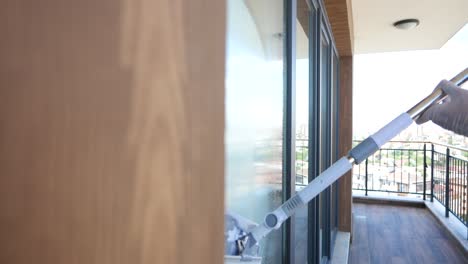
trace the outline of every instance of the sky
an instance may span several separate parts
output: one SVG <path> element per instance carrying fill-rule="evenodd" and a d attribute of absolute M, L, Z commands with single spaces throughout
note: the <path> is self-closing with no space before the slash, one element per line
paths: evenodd
<path fill-rule="evenodd" d="M 403 112 L 405 112 L 429 94 L 442 79 L 450 79 L 468 66 L 468 23 L 456 33 L 445 45 L 438 50 L 425 50 L 354 55 L 353 96 L 353 133 L 355 138 L 362 138 L 374 133 L 384 125 Z M 439 127 L 429 122 L 424 125 L 424 131 L 440 131 Z M 409 129 L 415 129 L 416 125 L 412 125 Z"/>

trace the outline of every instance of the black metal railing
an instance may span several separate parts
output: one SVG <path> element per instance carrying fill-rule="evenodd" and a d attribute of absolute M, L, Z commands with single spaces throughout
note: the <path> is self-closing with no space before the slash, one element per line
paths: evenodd
<path fill-rule="evenodd" d="M 416 141 L 412 142 L 400 141 L 394 141 L 388 143 L 364 162 L 353 167 L 353 189 L 363 191 L 366 196 L 370 192 L 391 192 L 400 195 L 416 195 L 425 200 L 428 196 L 432 202 L 436 198 L 445 208 L 445 214 L 447 218 L 450 212 L 468 227 L 468 204 L 467 200 L 468 170 L 468 150 L 438 143 Z M 356 145 L 360 141 L 355 141 Z"/>
<path fill-rule="evenodd" d="M 308 183 L 308 140 L 306 139 L 296 139 L 296 184 L 299 185 L 307 185 Z"/>
<path fill-rule="evenodd" d="M 420 146 L 413 143 L 399 143 L 392 142 L 393 144 L 387 144 L 364 162 L 353 167 L 353 189 L 368 192 L 368 191 L 391 192 L 403 194 L 417 194 L 423 196 L 425 187 L 431 183 L 427 176 L 427 169 L 424 163 L 426 153 L 424 145 Z"/>

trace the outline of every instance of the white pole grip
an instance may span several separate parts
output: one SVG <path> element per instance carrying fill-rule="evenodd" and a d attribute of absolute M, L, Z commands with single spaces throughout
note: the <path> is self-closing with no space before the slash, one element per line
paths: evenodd
<path fill-rule="evenodd" d="M 404 113 L 399 116 L 386 125 L 370 137 L 375 141 L 379 148 L 383 146 L 385 143 L 389 141 L 401 132 L 412 124 L 413 120 L 409 114 L 408 113 Z"/>
<path fill-rule="evenodd" d="M 299 192 L 271 213 L 266 216 L 265 221 L 251 231 L 251 233 L 255 241 L 259 241 L 260 240 L 274 229 L 279 228 L 282 224 L 285 221 L 301 207 L 309 202 L 325 189 L 334 183 L 335 181 L 352 168 L 352 164 L 347 157 L 343 157 L 323 172 L 321 174 L 308 184 L 308 186 Z"/>
<path fill-rule="evenodd" d="M 323 172 L 311 182 L 302 190 L 298 194 L 306 205 L 309 202 L 321 192 L 332 184 L 339 178 L 348 171 L 351 170 L 352 166 L 347 157 L 343 157 Z"/>

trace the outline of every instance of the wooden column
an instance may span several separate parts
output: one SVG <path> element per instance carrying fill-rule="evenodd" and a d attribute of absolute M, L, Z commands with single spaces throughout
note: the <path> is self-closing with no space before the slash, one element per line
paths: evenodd
<path fill-rule="evenodd" d="M 134 1 L 94 0 L 4 0 L 0 5 L 0 146 L 0 263 L 17 264 L 35 263 L 39 264 L 196 263 L 223 263 L 224 134 L 225 1 L 213 0 Z"/>
<path fill-rule="evenodd" d="M 339 117 L 340 115 L 339 125 L 340 129 L 339 134 L 339 148 L 340 156 L 346 156 L 352 146 L 352 92 L 353 60 L 353 56 L 342 56 L 340 59 L 340 104 Z M 340 231 L 351 232 L 352 230 L 352 172 L 350 171 L 339 180 L 339 202 L 338 227 Z"/>

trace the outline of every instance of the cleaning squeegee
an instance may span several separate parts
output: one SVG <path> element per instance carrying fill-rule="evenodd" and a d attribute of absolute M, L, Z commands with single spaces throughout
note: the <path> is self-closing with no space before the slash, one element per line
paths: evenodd
<path fill-rule="evenodd" d="M 238 255 L 243 256 L 243 252 L 256 245 L 259 241 L 273 230 L 280 228 L 281 225 L 302 206 L 308 203 L 347 172 L 352 169 L 353 164 L 359 164 L 378 150 L 386 143 L 412 124 L 426 110 L 432 105 L 443 101 L 447 96 L 442 89 L 436 88 L 432 93 L 406 112 L 400 115 L 382 128 L 349 151 L 348 155 L 340 159 L 314 179 L 302 190 L 298 192 L 275 210 L 265 216 L 264 222 L 254 227 L 249 230 L 245 230 L 245 235 L 240 236 L 236 241 Z M 467 68 L 450 80 L 457 85 L 461 85 L 468 80 L 468 68 Z"/>

